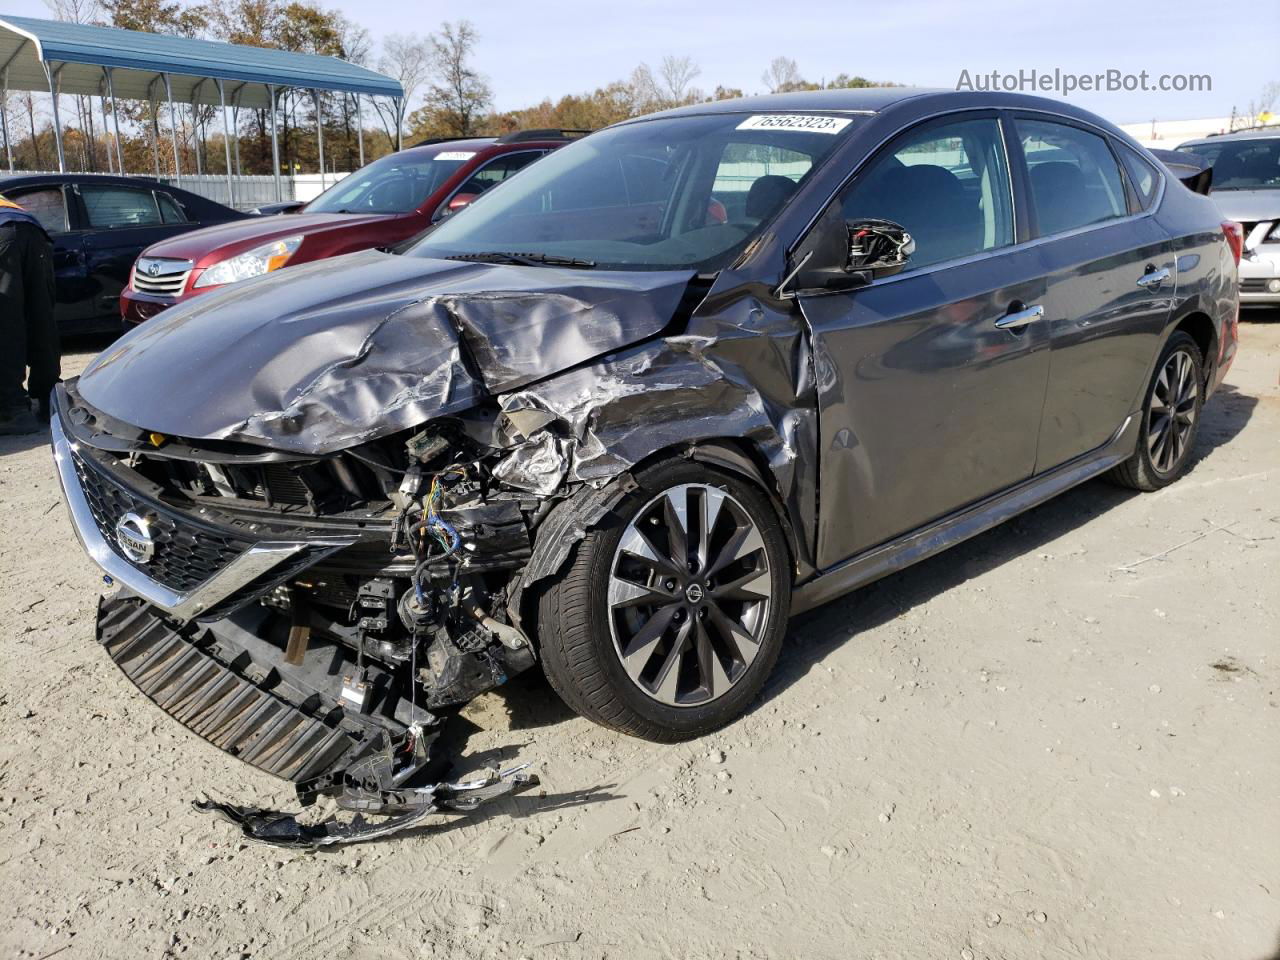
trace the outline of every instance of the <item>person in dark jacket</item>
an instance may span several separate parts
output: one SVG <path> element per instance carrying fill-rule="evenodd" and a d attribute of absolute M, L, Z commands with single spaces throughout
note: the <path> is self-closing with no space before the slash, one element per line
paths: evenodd
<path fill-rule="evenodd" d="M 60 345 L 53 314 L 55 294 L 52 241 L 37 219 L 19 206 L 0 195 L 0 435 L 35 433 L 47 419 L 50 392 L 60 378 Z M 38 404 L 40 419 L 32 413 L 31 400 Z"/>

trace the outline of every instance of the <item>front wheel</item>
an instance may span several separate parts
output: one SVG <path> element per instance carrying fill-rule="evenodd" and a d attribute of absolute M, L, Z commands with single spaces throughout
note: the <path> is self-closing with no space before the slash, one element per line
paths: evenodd
<path fill-rule="evenodd" d="M 766 496 L 746 479 L 690 461 L 667 461 L 637 475 L 639 488 L 624 498 L 612 514 L 577 545 L 568 566 L 539 599 L 539 629 L 544 669 L 553 688 L 578 714 L 622 732 L 652 740 L 669 741 L 705 735 L 739 716 L 758 694 L 778 657 L 789 613 L 791 581 L 788 552 L 777 515 Z"/>
<path fill-rule="evenodd" d="M 1162 488 L 1182 476 L 1190 466 L 1194 444 L 1198 434 L 1205 387 L 1202 356 L 1194 338 L 1182 331 L 1176 331 L 1163 348 L 1145 398 L 1135 456 L 1113 469 L 1108 476 L 1118 484 L 1147 492 Z"/>

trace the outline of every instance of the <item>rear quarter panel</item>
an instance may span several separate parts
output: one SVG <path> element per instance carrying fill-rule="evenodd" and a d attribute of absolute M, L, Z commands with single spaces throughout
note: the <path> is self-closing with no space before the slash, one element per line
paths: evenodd
<path fill-rule="evenodd" d="M 1221 229 L 1224 218 L 1213 199 L 1194 193 L 1171 177 L 1162 205 L 1155 216 L 1170 237 L 1177 266 L 1176 300 L 1166 335 L 1191 315 L 1200 314 L 1208 317 L 1213 326 L 1213 342 L 1206 360 L 1210 393 L 1219 385 L 1237 350 L 1236 330 L 1239 304 L 1237 268 Z M 1153 354 L 1151 364 L 1152 371 L 1157 357 Z"/>

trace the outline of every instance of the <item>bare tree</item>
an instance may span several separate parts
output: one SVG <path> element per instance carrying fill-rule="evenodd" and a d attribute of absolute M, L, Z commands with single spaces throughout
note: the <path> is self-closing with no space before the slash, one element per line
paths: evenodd
<path fill-rule="evenodd" d="M 762 76 L 762 81 L 771 93 L 787 92 L 798 88 L 804 83 L 795 60 L 787 57 L 776 57 L 770 63 L 769 67 Z"/>
<path fill-rule="evenodd" d="M 636 115 L 660 108 L 661 102 L 661 91 L 651 68 L 644 62 L 634 68 L 627 84 L 631 101 L 629 109 L 630 115 Z"/>
<path fill-rule="evenodd" d="M 701 74 L 701 70 L 689 56 L 678 56 L 668 55 L 663 58 L 658 71 L 662 87 L 662 93 L 674 104 L 681 104 L 691 97 L 697 99 L 696 91 L 691 90 L 692 81 Z"/>
<path fill-rule="evenodd" d="M 84 135 L 83 139 L 85 154 L 82 161 L 84 167 L 92 172 L 96 167 L 94 105 L 90 97 L 83 95 L 77 95 L 72 98 L 80 129 Z M 95 21 L 101 13 L 100 0 L 43 0 L 57 20 L 74 23 L 89 23 Z"/>
<path fill-rule="evenodd" d="M 44 0 L 45 4 L 57 20 L 74 23 L 90 23 L 96 21 L 101 12 L 100 0 Z"/>
<path fill-rule="evenodd" d="M 428 103 L 434 106 L 441 119 L 457 136 L 470 136 L 477 132 L 478 121 L 492 102 L 492 92 L 487 80 L 472 68 L 470 60 L 478 35 L 470 22 L 461 20 L 454 24 L 445 21 L 439 34 L 431 35 L 432 55 L 432 72 L 435 78 L 428 95 Z"/>
<path fill-rule="evenodd" d="M 383 42 L 383 51 L 378 63 L 379 72 L 392 76 L 400 82 L 404 90 L 404 99 L 398 112 L 395 104 L 389 103 L 380 98 L 372 101 L 394 150 L 397 142 L 397 136 L 404 113 L 416 93 L 427 80 L 432 68 L 433 58 L 433 49 L 429 41 L 415 34 L 391 34 Z"/>

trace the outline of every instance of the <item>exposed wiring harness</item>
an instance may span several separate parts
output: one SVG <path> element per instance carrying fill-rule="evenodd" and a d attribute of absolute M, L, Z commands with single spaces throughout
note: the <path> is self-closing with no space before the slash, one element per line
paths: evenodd
<path fill-rule="evenodd" d="M 439 513 L 445 485 L 455 479 L 465 479 L 466 473 L 461 468 L 450 467 L 433 476 L 420 516 L 411 522 L 406 514 L 407 538 L 417 560 L 413 575 L 413 585 L 419 603 L 425 606 L 427 599 L 422 585 L 429 565 L 433 562 L 447 559 L 455 555 L 461 547 L 461 538 L 457 532 Z M 455 566 L 454 579 L 456 584 L 457 571 Z M 440 552 L 436 553 L 432 547 L 438 547 Z"/>

